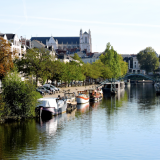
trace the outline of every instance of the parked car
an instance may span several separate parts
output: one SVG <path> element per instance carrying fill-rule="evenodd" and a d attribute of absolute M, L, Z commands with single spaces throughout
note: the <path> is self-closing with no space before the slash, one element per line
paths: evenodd
<path fill-rule="evenodd" d="M 51 93 L 52 95 L 55 90 L 52 88 L 47 86 L 43 86 L 44 88 L 50 91 L 50 95 Z"/>
<path fill-rule="evenodd" d="M 50 84 L 45 84 L 42 86 L 46 87 L 50 87 L 52 90 L 56 91 L 60 91 L 60 89 Z"/>
<path fill-rule="evenodd" d="M 36 91 L 38 92 L 43 96 L 45 96 L 45 92 L 37 88 Z"/>
<path fill-rule="evenodd" d="M 60 88 L 56 87 L 52 85 L 50 86 L 56 90 L 56 91 L 60 91 Z"/>
<path fill-rule="evenodd" d="M 51 94 L 51 91 L 46 89 L 45 87 L 41 86 L 37 88 L 42 91 L 46 94 Z"/>

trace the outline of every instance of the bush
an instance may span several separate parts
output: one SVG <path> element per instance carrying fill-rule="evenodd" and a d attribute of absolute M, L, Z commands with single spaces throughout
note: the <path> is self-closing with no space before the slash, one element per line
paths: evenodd
<path fill-rule="evenodd" d="M 2 92 L 3 99 L 4 103 L 5 101 L 4 110 L 4 115 L 7 116 L 22 116 L 26 117 L 35 116 L 35 108 L 37 104 L 37 99 L 43 97 L 37 92 L 36 91 L 36 87 L 30 83 L 28 82 L 21 81 L 21 79 L 17 71 L 12 71 L 14 72 L 11 72 L 4 78 L 3 83 L 3 94 Z"/>
<path fill-rule="evenodd" d="M 5 103 L 4 103 L 1 93 L 0 95 L 0 117 L 3 115 Z"/>

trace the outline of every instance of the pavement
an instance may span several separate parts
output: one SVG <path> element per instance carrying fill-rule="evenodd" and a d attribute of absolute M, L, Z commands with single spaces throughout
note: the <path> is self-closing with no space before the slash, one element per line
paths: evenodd
<path fill-rule="evenodd" d="M 90 86 L 81 86 L 73 87 L 59 88 L 61 89 L 60 93 L 59 91 L 52 95 L 46 95 L 43 97 L 47 98 L 51 97 L 49 98 L 57 98 L 59 94 L 62 98 L 64 95 L 64 91 L 66 91 L 71 90 L 68 92 L 72 93 L 75 92 L 77 96 L 77 91 L 84 91 L 86 89 L 91 89 L 91 88 L 95 89 L 96 87 L 97 86 L 99 85 L 88 85 Z"/>

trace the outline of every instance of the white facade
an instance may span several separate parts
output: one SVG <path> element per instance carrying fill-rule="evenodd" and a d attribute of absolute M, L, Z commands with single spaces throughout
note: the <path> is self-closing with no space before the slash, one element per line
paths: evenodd
<path fill-rule="evenodd" d="M 122 54 L 120 55 L 124 58 L 128 57 L 126 58 L 129 58 L 128 62 L 127 60 L 128 66 L 128 72 L 139 73 L 145 74 L 145 70 L 141 70 L 140 67 L 140 66 L 137 59 L 136 55 L 132 55 Z"/>
<path fill-rule="evenodd" d="M 91 37 L 91 33 L 90 29 L 88 33 L 86 32 L 82 33 L 82 28 L 80 31 L 80 47 L 81 51 L 82 51 L 86 49 L 87 50 L 87 54 L 88 53 L 92 52 L 92 44 Z"/>
<path fill-rule="evenodd" d="M 24 55 L 21 54 L 24 54 L 26 50 L 26 47 L 22 47 L 21 44 L 21 43 L 17 35 L 15 34 L 9 34 L 5 33 L 7 34 L 0 33 L 0 36 L 4 38 L 6 41 L 10 43 L 10 48 L 11 46 L 10 52 L 12 52 L 12 58 L 16 57 L 15 56 L 20 58 Z"/>
<path fill-rule="evenodd" d="M 49 46 L 53 46 L 54 50 L 58 49 L 58 41 L 56 39 L 56 42 L 52 36 L 51 36 L 49 40 L 50 41 L 46 40 L 46 45 Z"/>
<path fill-rule="evenodd" d="M 16 54 L 17 56 L 17 53 L 20 57 L 21 55 L 21 42 L 20 44 L 19 39 L 17 35 L 15 34 L 13 38 L 14 39 L 9 39 L 9 41 L 11 45 L 11 50 L 12 54 L 14 51 Z M 7 37 L 7 39 L 8 39 L 8 38 Z"/>

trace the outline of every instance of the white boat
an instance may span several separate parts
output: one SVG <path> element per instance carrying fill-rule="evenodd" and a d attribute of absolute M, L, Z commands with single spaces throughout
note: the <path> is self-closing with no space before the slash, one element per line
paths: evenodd
<path fill-rule="evenodd" d="M 67 101 L 68 104 L 72 104 L 76 105 L 77 104 L 76 99 L 76 94 L 74 92 L 72 93 L 67 92 L 69 93 L 64 93 L 64 96 Z"/>
<path fill-rule="evenodd" d="M 77 103 L 80 104 L 86 103 L 89 102 L 89 95 L 86 94 L 86 91 L 78 91 L 78 96 L 76 96 Z"/>
<path fill-rule="evenodd" d="M 76 99 L 76 95 L 73 91 L 73 93 L 71 93 L 67 92 L 69 93 L 64 93 L 64 96 L 67 101 L 67 110 L 66 108 L 67 113 L 71 113 L 72 111 L 76 109 L 77 102 Z"/>
<path fill-rule="evenodd" d="M 44 114 L 48 114 L 55 115 L 61 114 L 65 112 L 66 112 L 67 104 L 66 99 L 50 98 L 40 98 L 39 100 L 38 98 L 39 105 L 38 103 L 37 108 L 39 108 L 40 112 L 40 116 Z"/>

